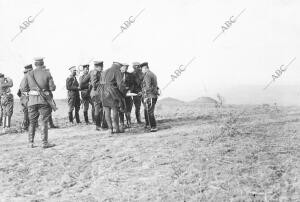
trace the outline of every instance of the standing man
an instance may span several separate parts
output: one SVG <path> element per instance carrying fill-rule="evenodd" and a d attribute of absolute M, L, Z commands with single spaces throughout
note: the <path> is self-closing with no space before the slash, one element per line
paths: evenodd
<path fill-rule="evenodd" d="M 125 108 L 124 113 L 120 111 L 119 113 L 120 115 L 120 119 L 122 127 L 125 128 L 124 123 L 124 114 L 125 112 L 126 122 L 127 122 L 126 126 L 127 128 L 131 127 L 131 113 L 133 102 L 132 97 L 130 96 L 126 96 L 127 93 L 131 93 L 133 90 L 133 76 L 131 73 L 127 72 L 129 64 L 123 64 L 122 68 L 121 66 L 122 80 L 122 92 L 125 98 L 124 97 L 125 103 Z"/>
<path fill-rule="evenodd" d="M 92 118 L 93 122 L 95 122 L 95 118 L 94 116 L 95 110 L 94 105 L 91 98 L 90 91 L 91 93 L 91 88 L 89 70 L 89 65 L 87 64 L 85 65 L 83 65 L 83 75 L 80 76 L 79 80 L 79 84 L 81 91 L 81 95 L 83 107 L 83 111 L 84 117 L 86 124 L 89 124 L 88 113 L 89 106 L 91 103 L 92 109 Z"/>
<path fill-rule="evenodd" d="M 144 74 L 144 77 L 142 85 L 142 91 L 144 110 L 144 114 L 146 122 L 145 128 L 147 129 L 149 126 L 151 132 L 156 132 L 157 130 L 156 126 L 156 122 L 154 113 L 155 107 L 159 93 L 158 92 L 157 79 L 155 74 L 149 70 L 149 67 L 147 62 L 145 62 L 140 65 Z"/>
<path fill-rule="evenodd" d="M 111 133 L 120 133 L 125 131 L 122 128 L 120 131 L 119 122 L 119 110 L 124 111 L 124 104 L 123 100 L 124 98 L 121 92 L 122 88 L 122 75 L 120 69 L 123 65 L 119 62 L 115 62 L 111 65 L 113 66 L 105 71 L 104 71 L 102 79 L 103 87 L 101 91 L 101 96 L 105 114 L 105 118 Z M 112 112 L 113 119 L 111 119 L 111 110 Z"/>
<path fill-rule="evenodd" d="M 32 148 L 36 146 L 34 146 L 34 138 L 39 116 L 41 116 L 41 132 L 43 144 L 42 148 L 48 148 L 56 145 L 48 143 L 48 121 L 52 111 L 51 106 L 49 103 L 53 101 L 50 95 L 50 92 L 56 89 L 53 79 L 49 71 L 45 70 L 43 58 L 35 58 L 35 63 L 36 68 L 32 71 L 28 72 L 21 84 L 20 87 L 21 92 L 28 92 L 29 96 L 28 106 L 29 120 L 30 121 L 29 128 L 29 143 L 28 147 Z"/>
<path fill-rule="evenodd" d="M 72 124 L 73 122 L 73 112 L 75 108 L 75 117 L 77 124 L 81 123 L 80 120 L 79 116 L 80 104 L 81 106 L 80 99 L 79 89 L 80 90 L 79 84 L 76 78 L 77 71 L 75 66 L 73 66 L 69 68 L 71 74 L 66 80 L 66 87 L 68 91 L 68 96 L 69 116 L 69 120 Z"/>
<path fill-rule="evenodd" d="M 91 93 L 91 97 L 95 107 L 95 118 L 96 130 L 100 131 L 99 130 L 107 128 L 107 124 L 104 117 L 103 104 L 102 102 L 100 90 L 103 86 L 103 84 L 101 84 L 101 80 L 103 72 L 103 61 L 95 61 L 94 64 L 94 69 L 95 70 L 91 71 L 91 84 L 92 88 Z"/>
<path fill-rule="evenodd" d="M 2 125 L 4 133 L 5 131 L 5 130 L 10 128 L 11 122 L 11 117 L 13 113 L 13 107 L 14 103 L 13 94 L 12 94 L 10 89 L 13 85 L 13 83 L 12 79 L 8 78 L 9 77 L 5 78 L 3 74 L 0 77 L 0 89 L 1 103 L 3 112 L 3 116 Z"/>
<path fill-rule="evenodd" d="M 133 96 L 133 102 L 135 107 L 135 111 L 136 119 L 138 124 L 142 124 L 141 119 L 140 110 L 141 106 L 142 98 L 141 94 L 142 90 L 143 75 L 142 71 L 140 67 L 140 63 L 136 62 L 133 63 L 133 67 L 134 71 L 132 73 L 134 81 L 133 88 L 132 92 L 138 94 L 138 96 Z"/>
<path fill-rule="evenodd" d="M 28 109 L 28 105 L 29 97 L 28 92 L 21 91 L 21 86 L 19 90 L 18 89 L 18 94 L 17 94 L 20 98 L 20 102 L 22 107 L 23 115 L 22 129 L 27 131 L 29 126 L 29 120 Z M 31 64 L 24 67 L 25 68 L 24 72 L 24 76 L 21 82 L 21 84 L 25 82 L 24 81 L 26 78 L 27 73 L 34 69 L 33 68 Z"/>

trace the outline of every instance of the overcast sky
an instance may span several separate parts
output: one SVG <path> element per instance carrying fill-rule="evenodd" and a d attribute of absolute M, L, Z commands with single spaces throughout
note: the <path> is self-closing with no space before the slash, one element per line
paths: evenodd
<path fill-rule="evenodd" d="M 148 61 L 150 68 L 158 77 L 158 84 L 162 88 L 171 81 L 171 76 L 179 66 L 187 64 L 192 58 L 196 58 L 177 79 L 171 83 L 163 92 L 163 96 L 189 100 L 205 95 L 214 95 L 234 86 L 243 85 L 266 85 L 270 82 L 275 71 L 282 65 L 288 64 L 293 58 L 297 58 L 282 75 L 270 87 L 278 85 L 300 85 L 299 57 L 300 49 L 300 25 L 299 20 L 300 0 L 294 0 L 187 0 L 129 0 L 125 1 L 117 0 L 101 1 L 97 0 L 42 0 L 0 0 L 0 72 L 13 79 L 15 85 L 12 92 L 16 92 L 23 75 L 23 69 L 26 64 L 32 63 L 35 56 L 45 56 L 45 65 L 50 69 L 57 87 L 55 98 L 66 98 L 65 80 L 69 74 L 68 68 L 73 65 L 85 64 L 91 60 L 103 60 L 105 69 L 110 67 L 113 61 L 123 62 L 127 63 Z M 15 35 L 19 33 L 21 24 L 31 16 L 34 16 L 41 11 L 35 20 L 12 41 Z M 113 41 L 114 37 L 121 32 L 121 25 L 132 16 L 134 17 L 140 13 L 136 20 Z M 235 17 L 244 10 L 244 11 L 231 26 L 227 29 L 213 42 L 214 38 L 221 32 L 225 22 Z"/>

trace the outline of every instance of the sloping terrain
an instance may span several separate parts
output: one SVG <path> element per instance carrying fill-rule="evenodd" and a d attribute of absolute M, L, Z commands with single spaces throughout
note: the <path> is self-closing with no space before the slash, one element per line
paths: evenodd
<path fill-rule="evenodd" d="M 56 120 L 63 128 L 50 131 L 49 140 L 58 146 L 44 150 L 39 147 L 31 149 L 27 148 L 27 133 L 0 135 L 0 201 L 117 201 L 273 201 L 300 201 L 300 138 L 299 134 L 300 124 L 300 108 L 293 107 L 279 108 L 268 106 L 233 106 L 222 108 L 204 108 L 180 105 L 171 108 L 163 107 L 157 110 L 158 127 L 159 131 L 155 133 L 145 133 L 142 126 L 135 125 L 125 133 L 118 135 L 110 136 L 105 132 L 96 132 L 93 126 L 82 125 L 70 127 L 62 117 Z M 38 133 L 36 137 L 36 144 L 41 143 Z M 64 113 L 55 116 L 65 117 Z"/>

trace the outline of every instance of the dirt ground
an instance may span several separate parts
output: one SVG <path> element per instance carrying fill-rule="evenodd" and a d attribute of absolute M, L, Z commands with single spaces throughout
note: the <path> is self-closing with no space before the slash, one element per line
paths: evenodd
<path fill-rule="evenodd" d="M 300 201 L 300 107 L 278 107 L 266 105 L 254 106 L 227 106 L 220 108 L 185 105 L 161 105 L 157 107 L 158 133 L 145 133 L 143 127 L 136 124 L 125 133 L 111 137 L 105 132 L 97 132 L 92 125 L 82 125 L 70 127 L 66 119 L 66 106 L 63 102 L 59 102 L 59 111 L 54 113 L 55 121 L 62 128 L 49 131 L 50 142 L 58 146 L 44 150 L 39 147 L 31 149 L 27 148 L 27 133 L 0 134 L 0 201 L 32 201 L 36 202 L 49 201 L 83 201 L 87 202 L 106 201 L 166 201 L 170 202 L 187 201 Z M 14 127 L 18 127 L 20 122 L 15 121 L 21 117 L 20 109 L 15 109 Z M 41 144 L 39 131 L 36 137 L 37 146 Z"/>

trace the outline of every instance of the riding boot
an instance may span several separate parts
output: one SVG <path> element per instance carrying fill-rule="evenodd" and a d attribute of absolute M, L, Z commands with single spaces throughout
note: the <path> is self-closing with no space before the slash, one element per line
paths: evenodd
<path fill-rule="evenodd" d="M 45 149 L 48 148 L 53 147 L 56 145 L 54 144 L 50 144 L 48 141 L 48 122 L 42 122 L 41 127 L 41 131 L 43 146 L 41 147 Z"/>
<path fill-rule="evenodd" d="M 10 128 L 11 124 L 11 115 L 7 117 L 7 127 Z"/>
<path fill-rule="evenodd" d="M 49 117 L 49 124 L 50 128 L 55 129 L 53 128 L 58 128 L 58 126 L 55 126 L 53 122 L 52 115 Z"/>
<path fill-rule="evenodd" d="M 35 132 L 36 128 L 35 124 L 36 125 L 35 123 L 31 123 L 29 124 L 29 128 L 28 137 L 29 147 L 33 147 Z"/>
<path fill-rule="evenodd" d="M 101 125 L 100 118 L 99 114 L 97 115 L 95 115 L 95 120 L 96 130 L 100 131 L 101 129 Z"/>
<path fill-rule="evenodd" d="M 86 112 L 88 111 L 84 112 L 84 119 L 86 124 L 88 125 L 89 123 L 88 116 L 88 112 Z"/>
<path fill-rule="evenodd" d="M 79 116 L 79 112 L 75 112 L 75 117 L 77 124 L 81 123 Z"/>
<path fill-rule="evenodd" d="M 124 115 L 126 116 L 127 127 L 130 128 L 131 126 L 131 116 L 130 112 L 128 112 Z"/>
<path fill-rule="evenodd" d="M 73 112 L 69 112 L 69 122 L 72 123 L 73 123 Z"/>
<path fill-rule="evenodd" d="M 138 124 L 142 124 L 140 112 L 138 111 L 136 111 L 136 116 L 137 122 Z"/>

